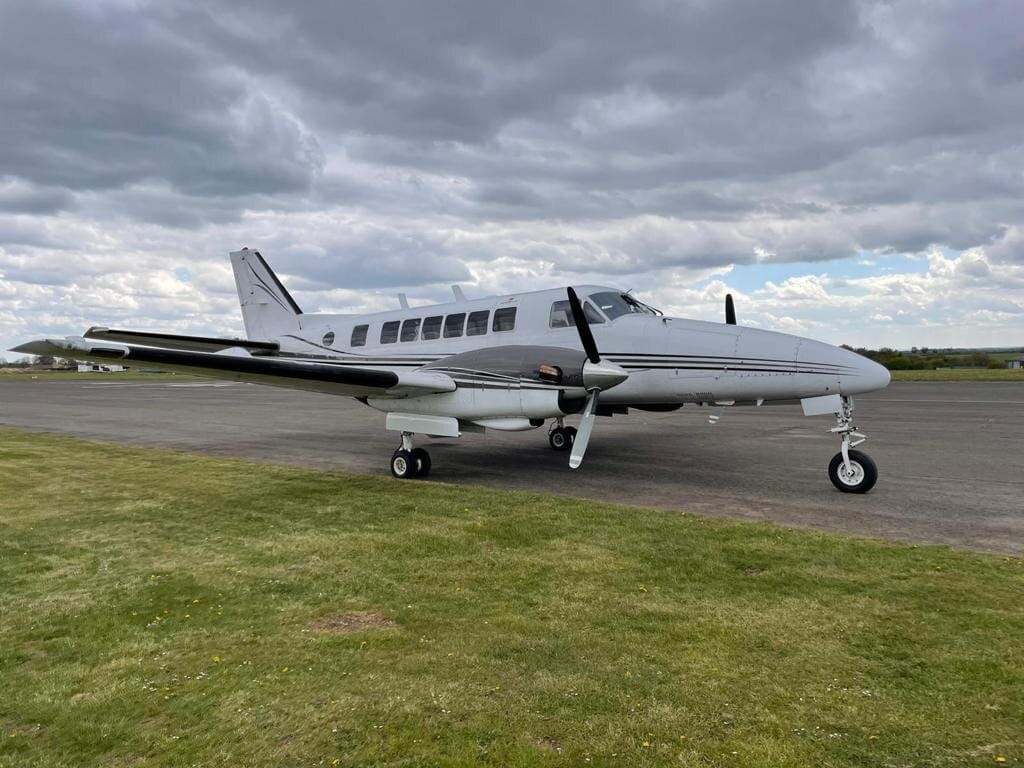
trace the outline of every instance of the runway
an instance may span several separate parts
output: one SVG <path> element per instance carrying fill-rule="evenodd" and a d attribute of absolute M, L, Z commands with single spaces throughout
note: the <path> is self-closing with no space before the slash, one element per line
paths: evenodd
<path fill-rule="evenodd" d="M 598 420 L 582 469 L 568 470 L 568 455 L 550 450 L 544 428 L 524 433 L 491 433 L 444 440 L 421 440 L 433 458 L 432 481 L 529 490 L 726 517 L 772 520 L 778 523 L 921 543 L 941 543 L 974 549 L 1024 555 L 1024 387 L 1015 383 L 958 382 L 954 383 L 893 383 L 886 391 L 857 399 L 857 425 L 871 438 L 862 447 L 879 465 L 880 481 L 866 497 L 835 492 L 826 475 L 826 465 L 838 448 L 830 417 L 805 418 L 797 406 L 727 409 L 718 425 L 708 425 L 707 410 L 688 406 L 673 414 L 634 413 Z M 384 415 L 349 399 L 248 385 L 207 382 L 122 382 L 97 376 L 97 380 L 0 382 L 0 424 L 131 444 L 193 450 L 215 455 L 384 475 L 398 436 L 384 431 Z"/>

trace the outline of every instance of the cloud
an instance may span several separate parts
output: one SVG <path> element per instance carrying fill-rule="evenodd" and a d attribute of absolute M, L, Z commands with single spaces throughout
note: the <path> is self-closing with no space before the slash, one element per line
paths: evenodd
<path fill-rule="evenodd" d="M 443 298 L 451 281 L 496 293 L 582 281 L 635 286 L 679 313 L 719 318 L 721 294 L 733 267 L 764 271 L 761 286 L 744 293 L 750 321 L 836 337 L 858 321 L 885 331 L 888 316 L 932 335 L 951 319 L 961 324 L 953 335 L 979 342 L 1016 333 L 1024 248 L 1024 56 L 1024 18 L 1014 0 L 987 3 L 859 0 L 757 2 L 750 0 L 488 4 L 467 0 L 438 5 L 392 0 L 370 3 L 148 2 L 48 2 L 0 5 L 0 275 L 16 298 L 0 295 L 0 339 L 97 321 L 214 331 L 239 328 L 225 252 L 242 244 L 260 248 L 286 276 L 304 306 L 362 310 L 390 306 L 399 288 L 425 300 Z M 928 272 L 882 271 L 896 254 L 923 258 Z M 836 265 L 855 261 L 877 275 L 840 279 Z M 799 263 L 804 274 L 767 270 Z"/>

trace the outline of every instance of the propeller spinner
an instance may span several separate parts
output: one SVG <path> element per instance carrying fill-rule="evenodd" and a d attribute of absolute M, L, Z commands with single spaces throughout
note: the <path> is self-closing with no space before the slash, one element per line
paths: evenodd
<path fill-rule="evenodd" d="M 626 380 L 628 373 L 622 368 L 613 362 L 601 359 L 599 352 L 582 305 L 574 289 L 570 286 L 567 291 L 572 316 L 587 358 L 583 368 L 583 376 L 584 386 L 588 393 L 587 400 L 583 410 L 579 427 L 573 443 L 569 461 L 570 468 L 575 469 L 581 465 L 595 423 L 599 394 L 602 390 L 610 388 Z"/>

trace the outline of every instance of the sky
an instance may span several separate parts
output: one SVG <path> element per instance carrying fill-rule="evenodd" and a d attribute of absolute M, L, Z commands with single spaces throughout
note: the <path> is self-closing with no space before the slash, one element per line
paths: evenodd
<path fill-rule="evenodd" d="M 0 2 L 0 348 L 38 337 L 78 334 L 90 325 L 235 336 L 243 333 L 227 252 L 246 246 L 259 249 L 306 311 L 360 312 L 396 308 L 398 291 L 417 304 L 450 300 L 452 282 L 472 297 L 587 283 L 617 286 L 676 316 L 722 321 L 724 294 L 734 293 L 740 323 L 860 346 L 1024 346 L 1024 16 L 1019 1 L 649 0 L 394 2 L 281 2 L 100 0 Z"/>

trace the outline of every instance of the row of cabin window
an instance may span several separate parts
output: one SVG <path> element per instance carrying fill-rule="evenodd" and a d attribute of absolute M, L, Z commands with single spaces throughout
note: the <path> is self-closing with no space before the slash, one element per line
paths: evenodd
<path fill-rule="evenodd" d="M 389 344 L 397 341 L 406 342 L 443 338 L 483 335 L 487 333 L 490 310 L 485 310 L 468 313 L 461 313 L 444 316 L 437 316 L 385 322 L 381 327 L 380 344 Z M 491 331 L 500 332 L 515 330 L 516 307 L 509 307 L 495 310 Z M 351 347 L 365 346 L 369 327 L 369 324 L 356 326 L 353 330 L 351 340 Z"/>

